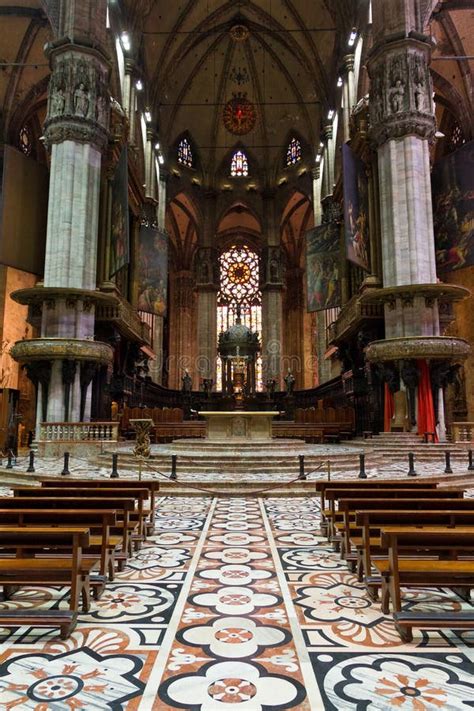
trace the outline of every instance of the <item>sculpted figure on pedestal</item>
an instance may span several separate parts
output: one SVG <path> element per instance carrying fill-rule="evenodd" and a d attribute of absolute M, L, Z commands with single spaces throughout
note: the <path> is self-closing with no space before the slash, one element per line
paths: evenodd
<path fill-rule="evenodd" d="M 88 112 L 89 104 L 89 97 L 88 93 L 85 89 L 85 85 L 81 82 L 77 88 L 74 94 L 74 113 L 79 116 L 86 117 Z"/>
<path fill-rule="evenodd" d="M 50 116 L 59 116 L 64 113 L 65 105 L 65 98 L 63 89 L 60 87 L 54 91 L 51 100 Z"/>
<path fill-rule="evenodd" d="M 397 79 L 394 86 L 391 86 L 389 90 L 390 103 L 391 107 L 393 113 L 398 113 L 403 110 L 404 98 L 405 90 L 403 82 L 399 79 Z"/>

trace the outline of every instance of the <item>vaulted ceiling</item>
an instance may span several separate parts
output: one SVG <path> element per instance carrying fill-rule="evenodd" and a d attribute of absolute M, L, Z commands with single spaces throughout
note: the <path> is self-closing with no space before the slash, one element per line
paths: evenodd
<path fill-rule="evenodd" d="M 198 149 L 202 169 L 209 175 L 215 174 L 231 149 L 240 143 L 247 148 L 250 158 L 266 169 L 276 165 L 290 133 L 296 132 L 308 146 L 315 146 L 322 114 L 332 104 L 337 73 L 348 34 L 354 22 L 356 2 L 351 0 L 178 0 L 174 3 L 149 0 L 138 2 L 127 1 L 136 35 L 142 35 L 146 73 L 151 84 L 151 104 L 159 113 L 160 137 L 169 148 L 184 131 L 189 131 Z M 227 130 L 223 121 L 224 105 L 236 95 L 245 95 L 256 108 L 257 119 L 254 129 L 245 135 L 237 136 Z"/>

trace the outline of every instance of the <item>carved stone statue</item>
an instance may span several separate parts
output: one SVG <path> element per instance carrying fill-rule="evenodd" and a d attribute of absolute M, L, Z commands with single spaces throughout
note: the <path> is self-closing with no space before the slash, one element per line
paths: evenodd
<path fill-rule="evenodd" d="M 407 390 L 409 415 L 409 420 L 412 427 L 416 424 L 416 390 L 419 380 L 419 373 L 418 368 L 415 362 L 409 360 L 403 362 L 400 373 Z"/>
<path fill-rule="evenodd" d="M 268 394 L 272 399 L 273 397 L 275 392 L 276 386 L 276 380 L 274 379 L 268 379 L 265 384 Z"/>
<path fill-rule="evenodd" d="M 192 392 L 192 379 L 187 370 L 186 369 L 182 378 L 182 392 L 186 394 L 188 394 Z"/>
<path fill-rule="evenodd" d="M 399 79 L 397 79 L 394 85 L 390 87 L 389 92 L 390 105 L 393 113 L 400 113 L 403 109 L 404 98 L 405 90 L 403 82 Z"/>
<path fill-rule="evenodd" d="M 287 396 L 292 396 L 294 391 L 295 383 L 295 378 L 292 373 L 290 369 L 289 368 L 286 377 L 285 375 L 284 382 L 285 382 L 286 392 Z"/>
<path fill-rule="evenodd" d="M 63 89 L 60 87 L 53 92 L 51 99 L 51 106 L 50 110 L 51 116 L 59 116 L 64 113 L 65 105 L 65 98 Z"/>
<path fill-rule="evenodd" d="M 214 383 L 213 379 L 209 378 L 204 378 L 202 382 L 202 388 L 207 397 L 209 397 L 212 391 L 212 388 Z"/>
<path fill-rule="evenodd" d="M 77 88 L 74 94 L 74 114 L 80 116 L 87 117 L 89 106 L 89 97 L 88 93 L 85 89 L 85 85 L 81 82 Z"/>

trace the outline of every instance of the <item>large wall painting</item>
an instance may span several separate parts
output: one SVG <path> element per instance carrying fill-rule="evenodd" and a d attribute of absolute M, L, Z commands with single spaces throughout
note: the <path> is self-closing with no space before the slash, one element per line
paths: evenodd
<path fill-rule="evenodd" d="M 350 261 L 367 271 L 370 271 L 369 250 L 369 227 L 368 214 L 369 210 L 368 195 L 368 181 L 364 162 L 352 151 L 349 145 L 344 144 L 342 149 L 343 161 L 344 209 L 346 251 L 347 257 Z"/>
<path fill-rule="evenodd" d="M 112 183 L 111 237 L 110 244 L 110 277 L 114 276 L 118 271 L 128 264 L 130 259 L 129 236 L 128 188 L 128 168 L 127 149 L 124 147 L 116 167 L 115 174 Z"/>
<path fill-rule="evenodd" d="M 440 273 L 456 270 L 469 266 L 474 265 L 474 141 L 470 141 L 452 154 L 437 162 L 433 168 L 432 179 L 434 220 L 437 268 Z"/>
<path fill-rule="evenodd" d="M 168 239 L 166 233 L 154 228 L 143 225 L 140 229 L 139 240 L 137 281 L 138 285 L 138 310 L 161 316 L 166 315 L 167 304 L 168 256 Z"/>
<path fill-rule="evenodd" d="M 322 225 L 311 230 L 306 233 L 306 257 L 307 289 L 308 311 L 313 312 L 340 306 L 341 301 L 340 288 L 340 224 L 335 222 Z"/>

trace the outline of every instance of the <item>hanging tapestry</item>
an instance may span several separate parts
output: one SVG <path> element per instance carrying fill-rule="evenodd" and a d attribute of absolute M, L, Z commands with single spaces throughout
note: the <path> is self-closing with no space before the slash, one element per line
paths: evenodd
<path fill-rule="evenodd" d="M 166 233 L 154 228 L 142 225 L 140 229 L 139 240 L 137 277 L 138 293 L 138 310 L 161 316 L 166 315 L 167 302 L 168 258 L 168 239 Z"/>
<path fill-rule="evenodd" d="M 110 253 L 110 277 L 114 275 L 123 267 L 129 263 L 129 222 L 128 199 L 128 168 L 127 149 L 124 147 L 117 165 L 112 183 L 112 197 Z"/>
<path fill-rule="evenodd" d="M 306 263 L 308 311 L 312 312 L 340 306 L 341 301 L 340 294 L 340 280 L 339 276 L 340 250 L 339 246 L 340 238 L 340 230 L 339 223 L 332 223 L 324 224 L 311 230 L 306 233 Z"/>
<path fill-rule="evenodd" d="M 344 144 L 342 149 L 343 163 L 344 210 L 346 254 L 349 260 L 365 270 L 370 272 L 369 253 L 369 230 L 368 213 L 369 209 L 368 198 L 368 181 L 364 163 L 352 150 L 349 145 Z"/>
<path fill-rule="evenodd" d="M 474 265 L 474 140 L 463 146 L 455 152 L 436 163 L 433 169 L 432 178 L 432 187 L 437 268 L 439 272 L 447 272 Z"/>

